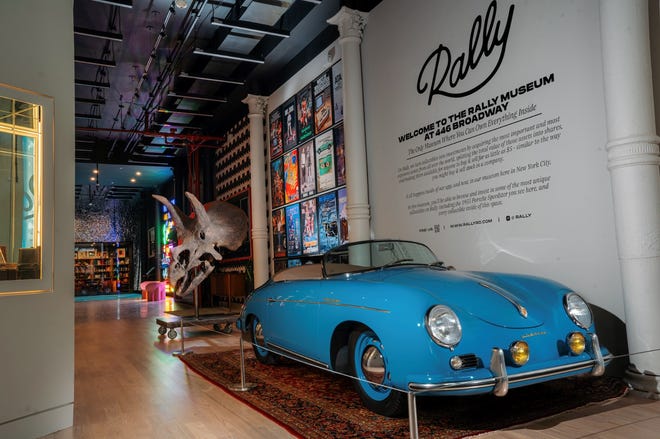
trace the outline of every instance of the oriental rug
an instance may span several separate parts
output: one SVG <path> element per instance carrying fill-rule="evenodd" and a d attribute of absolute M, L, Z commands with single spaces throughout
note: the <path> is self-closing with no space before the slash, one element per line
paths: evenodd
<path fill-rule="evenodd" d="M 231 386 L 241 384 L 240 367 L 240 354 L 239 350 L 200 354 L 190 353 L 179 358 L 195 372 L 276 422 L 298 438 L 409 438 L 408 418 L 394 419 L 377 415 L 364 407 L 353 388 L 351 379 L 293 361 L 286 361 L 276 366 L 263 365 L 254 358 L 251 349 L 246 349 L 246 382 L 257 384 L 255 388 L 241 393 L 230 390 Z M 512 390 L 504 397 L 485 395 L 458 397 L 417 397 L 418 429 L 420 438 L 462 438 L 533 421 L 592 403 L 600 402 L 625 395 L 627 387 L 620 379 L 611 377 L 587 378 L 581 376 Z"/>

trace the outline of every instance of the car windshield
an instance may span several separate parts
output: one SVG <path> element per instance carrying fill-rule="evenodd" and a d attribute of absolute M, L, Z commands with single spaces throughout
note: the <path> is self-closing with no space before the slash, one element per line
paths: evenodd
<path fill-rule="evenodd" d="M 326 276 L 384 268 L 401 265 L 415 264 L 432 265 L 442 265 L 427 246 L 416 242 L 393 240 L 380 240 L 378 241 L 366 241 L 346 244 L 335 248 L 326 253 L 323 258 L 324 271 Z"/>

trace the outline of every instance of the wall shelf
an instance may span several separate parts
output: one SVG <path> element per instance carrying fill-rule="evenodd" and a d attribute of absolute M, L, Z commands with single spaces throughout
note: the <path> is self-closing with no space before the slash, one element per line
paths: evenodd
<path fill-rule="evenodd" d="M 132 284 L 132 257 L 131 252 L 132 246 L 131 242 L 108 243 L 87 243 L 77 242 L 75 246 L 74 258 L 75 290 L 75 295 L 90 295 L 129 292 Z"/>

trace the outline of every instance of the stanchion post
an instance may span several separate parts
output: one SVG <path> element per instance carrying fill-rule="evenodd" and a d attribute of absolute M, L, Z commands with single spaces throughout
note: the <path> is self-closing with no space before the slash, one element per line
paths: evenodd
<path fill-rule="evenodd" d="M 257 385 L 253 383 L 246 383 L 245 376 L 245 363 L 243 341 L 243 334 L 239 334 L 240 354 L 240 367 L 241 383 L 235 384 L 229 386 L 230 389 L 236 391 L 246 391 L 250 390 Z"/>
<path fill-rule="evenodd" d="M 410 439 L 419 439 L 417 417 L 416 400 L 415 393 L 409 391 L 408 396 L 408 403 L 409 425 Z"/>
<path fill-rule="evenodd" d="M 176 351 L 171 354 L 174 356 L 183 356 L 189 353 L 185 351 L 185 342 L 184 329 L 184 325 L 183 318 L 180 318 L 180 325 L 181 345 L 181 349 L 180 351 Z"/>

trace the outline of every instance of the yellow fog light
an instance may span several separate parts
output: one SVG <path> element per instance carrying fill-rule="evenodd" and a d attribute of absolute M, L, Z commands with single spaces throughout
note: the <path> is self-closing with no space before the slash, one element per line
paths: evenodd
<path fill-rule="evenodd" d="M 511 345 L 510 349 L 511 357 L 514 363 L 519 366 L 526 364 L 529 358 L 529 347 L 527 343 L 523 341 L 517 341 Z"/>
<path fill-rule="evenodd" d="M 575 355 L 579 355 L 583 353 L 585 349 L 586 345 L 585 337 L 581 333 L 577 332 L 572 332 L 567 338 L 567 343 L 570 349 L 571 353 Z"/>

